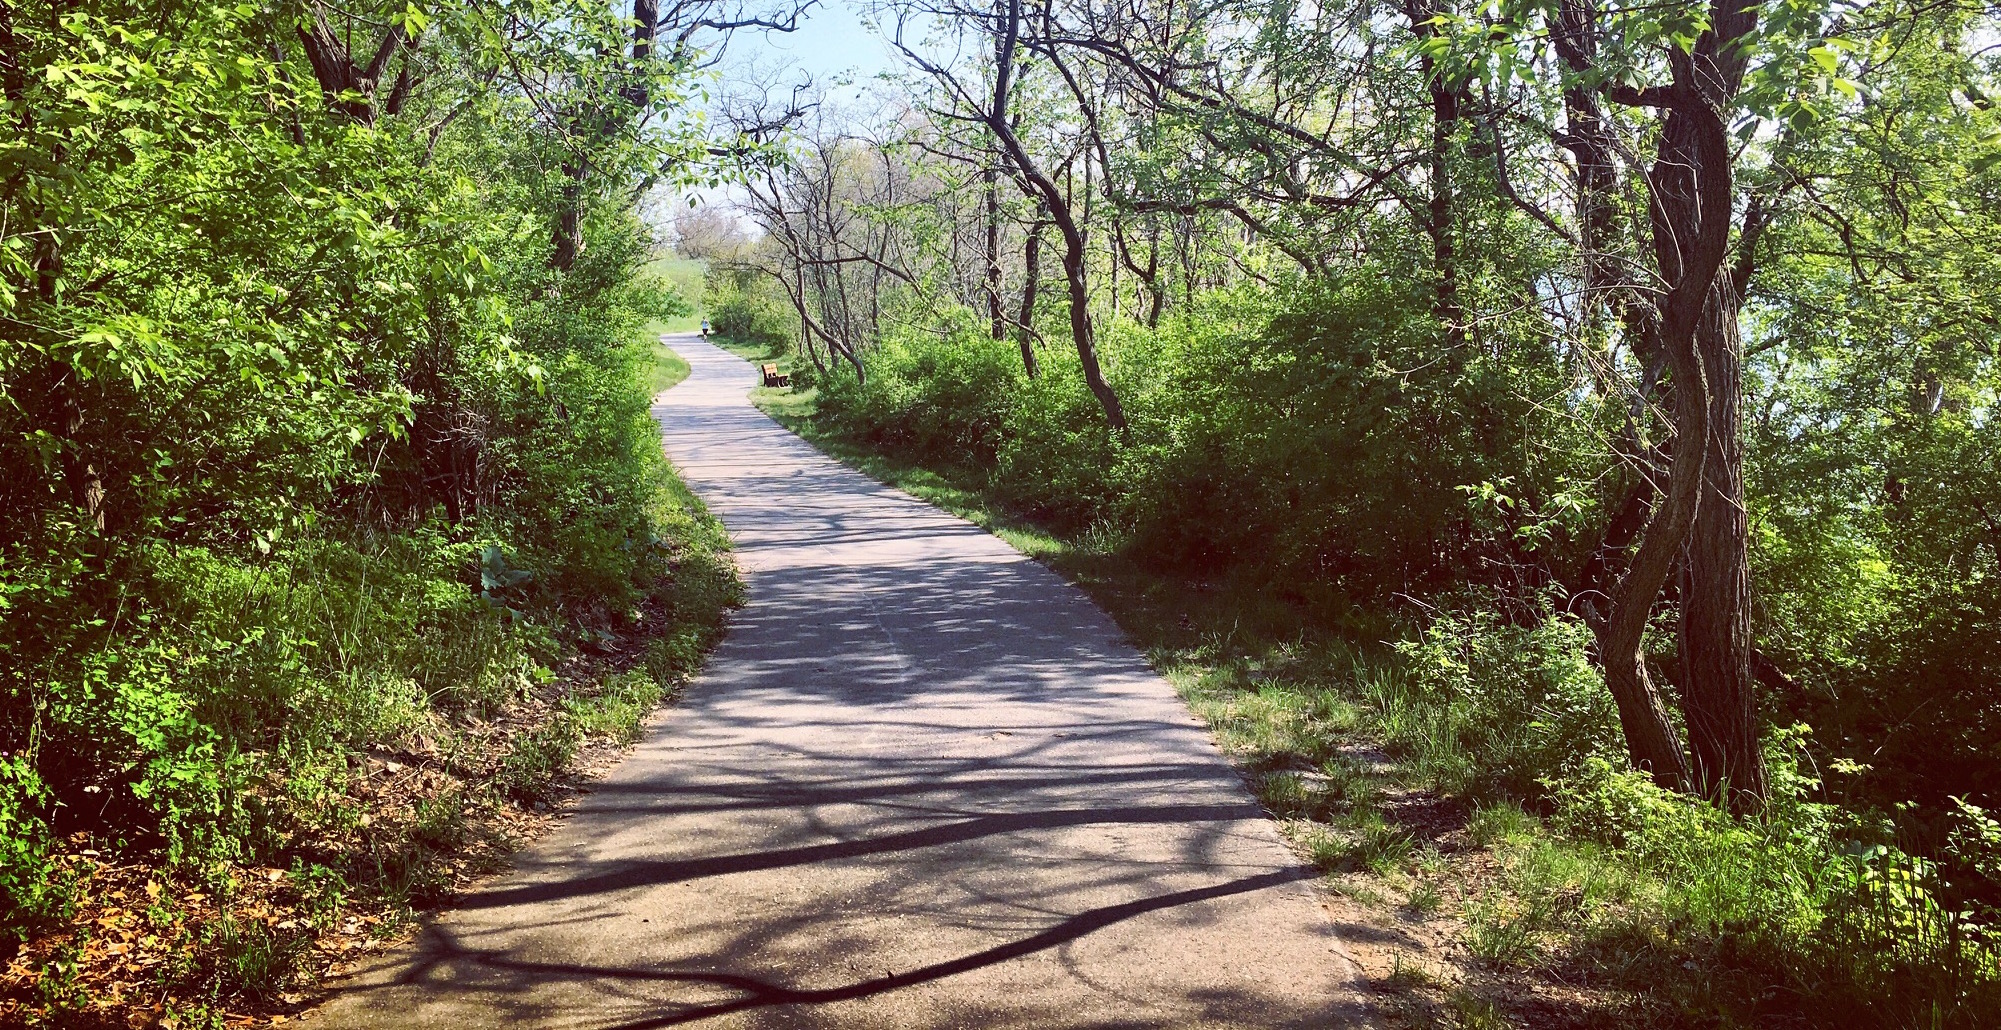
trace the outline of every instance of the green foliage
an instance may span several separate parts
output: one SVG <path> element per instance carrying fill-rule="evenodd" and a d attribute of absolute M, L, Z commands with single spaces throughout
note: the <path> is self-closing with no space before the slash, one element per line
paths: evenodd
<path fill-rule="evenodd" d="M 793 325 L 797 320 L 785 308 L 758 271 L 717 264 L 710 267 L 705 278 L 703 304 L 713 333 L 746 344 L 763 347 L 780 346 L 794 337 Z"/>
<path fill-rule="evenodd" d="M 1490 612 L 1478 610 L 1465 614 L 1439 613 L 1418 636 L 1395 645 L 1402 662 L 1367 679 L 1361 686 L 1388 746 L 1449 789 L 1472 798 L 1535 802 L 1545 794 L 1544 781 L 1569 774 L 1583 763 L 1621 758 L 1617 712 L 1590 658 L 1591 634 L 1577 619 L 1553 616 L 1525 628 L 1503 624 Z"/>
<path fill-rule="evenodd" d="M 571 699 L 569 717 L 581 733 L 627 743 L 637 740 L 641 720 L 657 706 L 666 694 L 665 689 L 646 671 L 634 670 L 608 677 L 588 697 Z"/>
<path fill-rule="evenodd" d="M 1420 294 L 1391 277 L 1360 272 L 1334 283 L 1319 284 L 1278 310 L 1260 293 L 1224 296 L 1155 330 L 1119 323 L 1103 343 L 1133 428 L 1130 442 L 1116 446 L 1071 354 L 1055 347 L 1041 351 L 1042 376 L 1027 379 L 1015 343 L 994 340 L 968 317 L 953 317 L 942 332 L 894 331 L 867 355 L 866 381 L 838 368 L 817 381 L 826 422 L 851 437 L 911 460 L 979 471 L 1011 512 L 1061 530 L 1116 524 L 1123 548 L 1146 561 L 1192 571 L 1256 570 L 1286 596 L 1303 601 L 1390 595 L 1483 576 L 1494 558 L 1517 558 L 1551 539 L 1525 532 L 1530 514 L 1564 496 L 1562 456 L 1585 445 L 1576 425 L 1531 401 L 1557 385 L 1559 371 L 1530 340 L 1496 339 L 1492 349 L 1433 362 L 1439 335 Z M 1513 506 L 1499 529 L 1479 521 L 1460 488 L 1482 482 L 1510 484 Z"/>
<path fill-rule="evenodd" d="M 351 755 L 488 717 L 552 678 L 545 668 L 581 638 L 634 631 L 660 637 L 659 687 L 620 679 L 585 720 L 564 717 L 524 739 L 503 770 L 506 790 L 539 793 L 585 729 L 619 737 L 695 663 L 736 590 L 720 534 L 666 468 L 643 384 L 656 359 L 640 327 L 689 310 L 661 279 L 644 274 L 650 244 L 629 208 L 636 177 L 688 181 L 700 148 L 678 111 L 693 84 L 683 51 L 630 58 L 628 23 L 608 7 L 556 4 L 341 10 L 354 45 L 371 48 L 386 22 L 407 33 L 381 95 L 323 95 L 299 46 L 298 10 L 189 4 L 16 4 L 0 13 L 0 93 L 10 129 L 0 152 L 0 494 L 0 939 L 65 916 L 63 886 L 48 879 L 53 842 L 71 835 L 200 870 L 234 862 L 345 866 L 361 812 L 347 791 Z M 409 839 L 370 858 L 411 896 L 438 879 L 418 853 L 463 844 L 465 797 L 425 803 Z M 220 923 L 202 946 L 217 983 L 252 984 L 285 967 L 290 943 Z M 556 260 L 567 221 L 583 238 L 573 260 Z"/>
<path fill-rule="evenodd" d="M 518 737 L 504 758 L 496 776 L 497 785 L 504 791 L 523 801 L 536 801 L 546 798 L 557 776 L 574 756 L 581 739 L 583 728 L 574 716 L 567 712 Z"/>

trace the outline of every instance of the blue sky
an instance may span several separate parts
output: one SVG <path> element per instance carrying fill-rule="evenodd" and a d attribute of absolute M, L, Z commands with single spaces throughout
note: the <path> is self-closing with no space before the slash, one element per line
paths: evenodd
<path fill-rule="evenodd" d="M 847 0 L 826 0 L 806 17 L 799 31 L 789 34 L 771 33 L 758 45 L 742 47 L 763 66 L 790 65 L 809 73 L 818 81 L 829 81 L 845 73 L 861 80 L 895 66 L 896 62 L 888 45 L 864 26 Z M 739 39 L 738 45 L 753 43 L 751 39 Z"/>

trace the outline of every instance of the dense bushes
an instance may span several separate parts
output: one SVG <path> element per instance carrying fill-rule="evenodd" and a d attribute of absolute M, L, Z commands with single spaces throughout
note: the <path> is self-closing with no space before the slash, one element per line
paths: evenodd
<path fill-rule="evenodd" d="M 494 84 L 498 61 L 562 60 L 561 78 L 601 103 L 592 75 L 635 71 L 617 61 L 628 26 L 612 11 L 577 6 L 534 26 L 495 27 L 474 7 L 353 14 L 353 33 L 389 32 L 382 54 L 410 62 L 394 99 L 317 91 L 291 12 L 260 7 L 24 5 L 5 42 L 9 132 L 0 162 L 17 171 L 0 194 L 0 954 L 70 909 L 55 853 L 80 848 L 226 881 L 231 867 L 307 863 L 408 898 L 409 848 L 453 837 L 466 797 L 429 798 L 404 828 L 371 826 L 350 791 L 371 748 L 455 748 L 503 709 L 540 713 L 558 658 L 632 637 L 659 637 L 661 683 L 685 673 L 729 599 L 720 538 L 671 479 L 640 382 L 651 353 L 638 328 L 677 302 L 638 274 L 650 243 L 628 208 L 631 162 L 657 172 L 659 138 L 636 142 L 610 119 L 581 137 L 546 114 L 562 97 L 529 98 Z M 555 732 L 624 726 L 657 696 L 627 685 L 600 697 L 608 714 L 554 720 Z M 554 746 L 505 766 L 523 792 L 547 782 Z M 489 769 L 468 749 L 446 762 L 475 794 Z M 602 183 L 552 169 L 583 146 Z M 559 261 L 564 226 L 572 221 L 583 244 Z"/>
<path fill-rule="evenodd" d="M 718 335 L 760 346 L 779 346 L 791 337 L 793 321 L 761 277 L 761 272 L 718 264 L 709 269 L 704 282 L 704 306 L 712 331 Z"/>
<path fill-rule="evenodd" d="M 1300 297 L 1273 318 L 1271 299 L 1251 290 L 1155 331 L 1124 323 L 1107 333 L 1108 360 L 1133 426 L 1129 441 L 1112 440 L 1068 350 L 1044 348 L 1041 378 L 1027 379 L 1012 341 L 996 341 L 969 320 L 953 321 L 941 336 L 905 330 L 867 354 L 867 383 L 839 369 L 817 380 L 830 424 L 910 459 L 956 466 L 981 476 L 1016 512 L 1071 531 L 1099 522 L 1117 526 L 1132 555 L 1178 569 L 1256 573 L 1298 597 L 1376 597 L 1496 578 L 1508 559 L 1519 557 L 1527 534 L 1489 531 L 1464 488 L 1483 483 L 1505 489 L 1513 529 L 1525 526 L 1565 493 L 1566 458 L 1587 445 L 1581 427 L 1531 400 L 1562 380 L 1539 345 L 1500 340 L 1435 361 L 1438 338 L 1422 296 L 1361 274 Z"/>

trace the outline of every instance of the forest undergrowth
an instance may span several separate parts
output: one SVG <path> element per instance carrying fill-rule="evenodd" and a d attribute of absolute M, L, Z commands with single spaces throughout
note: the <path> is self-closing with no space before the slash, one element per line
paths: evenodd
<path fill-rule="evenodd" d="M 1807 726 L 1777 729 L 1767 743 L 1774 799 L 1763 817 L 1746 819 L 1661 787 L 1626 767 L 1613 705 L 1590 655 L 1590 633 L 1573 618 L 1514 623 L 1476 604 L 1404 597 L 1377 607 L 1290 588 L 1271 569 L 1278 547 L 1230 561 L 1165 560 L 1125 523 L 1079 520 L 1023 500 L 1058 492 L 1009 479 L 1008 458 L 960 461 L 982 402 L 1011 395 L 990 382 L 1009 375 L 1009 352 L 965 335 L 950 343 L 891 345 L 871 355 L 869 386 L 813 367 L 768 336 L 723 341 L 750 360 L 778 360 L 794 374 L 794 388 L 754 390 L 757 405 L 834 457 L 984 527 L 1088 591 L 1202 716 L 1301 856 L 1323 873 L 1324 898 L 1388 1021 L 1408 1027 L 1759 1026 L 1986 1027 L 2001 1021 L 2001 939 L 1963 871 L 1953 884 L 1935 860 L 1900 850 L 1892 824 L 1859 806 L 1832 803 Z M 1979 809 L 1965 808 L 1947 846 L 1970 867 L 1992 876 L 2000 828 Z M 1090 475 L 1061 439 L 1014 437 L 1003 413 L 1000 450 L 1045 446 L 1038 475 Z M 1088 426 L 1089 400 L 1074 380 L 1047 388 L 1066 391 L 1072 426 Z M 718 321 L 743 329 L 725 304 Z M 1066 423 L 1042 410 L 1034 424 Z"/>
<path fill-rule="evenodd" d="M 203 704 L 201 719 L 231 750 L 178 758 L 221 815 L 185 811 L 159 823 L 106 811 L 66 821 L 33 858 L 36 880 L 13 880 L 9 952 L 0 981 L 0 1027 L 272 1026 L 318 1002 L 324 983 L 408 933 L 418 914 L 504 866 L 512 852 L 547 830 L 572 798 L 638 738 L 643 721 L 694 676 L 741 595 L 725 531 L 661 459 L 634 465 L 654 543 L 636 569 L 628 608 L 616 613 L 534 602 L 532 573 L 509 566 L 505 551 L 431 539 L 379 538 L 372 549 L 294 546 L 249 569 L 200 554 L 172 571 L 184 601 L 177 630 L 253 640 L 285 633 L 293 659 L 235 662 L 229 689 Z M 686 364 L 650 336 L 632 345 L 626 411 L 687 375 Z M 482 590 L 468 594 L 455 557 L 474 571 Z"/>

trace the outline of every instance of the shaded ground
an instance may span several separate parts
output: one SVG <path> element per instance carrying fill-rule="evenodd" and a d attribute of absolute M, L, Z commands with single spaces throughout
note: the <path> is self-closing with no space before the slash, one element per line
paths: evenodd
<path fill-rule="evenodd" d="M 975 527 L 838 466 L 749 406 L 750 367 L 693 337 L 674 338 L 694 373 L 656 408 L 671 457 L 736 538 L 750 599 L 704 677 L 561 829 L 522 857 L 517 872 L 468 895 L 458 909 L 430 922 L 414 948 L 376 964 L 322 1014 L 331 1026 L 1190 1026 L 1325 1027 L 1360 1019 L 1353 972 L 1307 883 L 1311 879 L 1185 707 L 1096 607 L 1053 574 Z"/>

